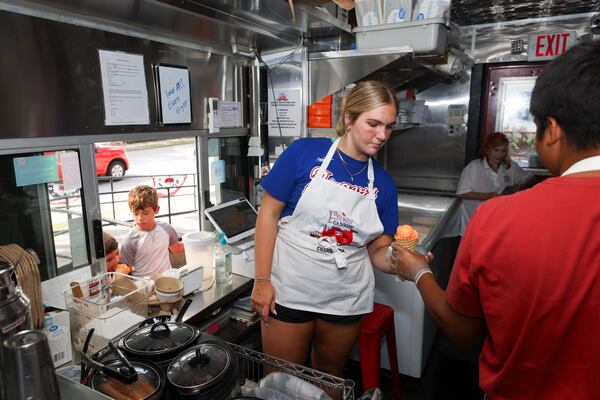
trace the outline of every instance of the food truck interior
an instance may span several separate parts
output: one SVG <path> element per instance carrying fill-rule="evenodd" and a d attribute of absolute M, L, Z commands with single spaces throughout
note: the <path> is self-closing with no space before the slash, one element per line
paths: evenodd
<path fill-rule="evenodd" d="M 181 239 L 188 233 L 215 230 L 203 210 L 244 197 L 258 210 L 264 193 L 260 183 L 283 150 L 298 137 L 334 137 L 342 99 L 353 83 L 372 79 L 384 81 L 396 93 L 400 108 L 391 138 L 376 157 L 397 185 L 399 224 L 412 224 L 420 235 L 419 252 L 433 251 L 435 258 L 431 266 L 443 287 L 447 282 L 460 240 L 459 201 L 455 194 L 463 167 L 477 156 L 477 149 L 486 134 L 499 131 L 508 135 L 512 159 L 540 181 L 551 175 L 535 154 L 535 125 L 528 108 L 533 84 L 548 62 L 582 39 L 600 36 L 600 5 L 598 1 L 553 0 L 549 1 L 499 0 L 408 1 L 408 15 L 399 20 L 386 18 L 386 0 L 337 1 L 341 4 L 356 3 L 356 9 L 346 10 L 331 1 L 273 0 L 0 0 L 0 200 L 0 260 L 11 262 L 29 299 L 33 328 L 48 331 L 53 319 L 43 315 L 75 315 L 69 308 L 70 281 L 84 282 L 107 273 L 102 231 L 121 241 L 134 224 L 126 196 L 135 185 L 144 184 L 157 189 L 161 206 L 157 218 L 172 225 Z M 402 399 L 483 398 L 477 386 L 477 348 L 463 349 L 451 343 L 438 329 L 412 283 L 375 271 L 375 301 L 393 308 Z M 205 267 L 183 321 L 203 331 L 260 354 L 260 325 L 252 315 L 232 314 L 251 293 L 253 273 L 253 249 L 233 253 L 234 282 L 226 285 L 211 283 L 212 269 Z M 348 398 L 359 398 L 363 392 L 360 359 L 356 349 L 346 373 L 356 384 Z M 392 398 L 387 346 L 382 343 L 381 359 L 383 398 Z M 30 282 L 20 259 L 25 256 L 36 267 Z M 178 267 L 187 265 L 184 256 L 171 253 L 171 263 Z M 165 313 L 176 309 L 147 303 L 148 310 Z M 98 176 L 99 148 L 109 157 Z M 73 362 L 80 358 L 70 342 L 64 346 Z M 69 380 L 58 377 L 61 390 L 68 391 Z M 75 340 L 72 321 L 62 328 Z M 192 269 L 179 278 L 191 283 Z M 54 358 L 58 370 L 70 366 Z M 420 9 L 428 11 L 417 19 Z"/>

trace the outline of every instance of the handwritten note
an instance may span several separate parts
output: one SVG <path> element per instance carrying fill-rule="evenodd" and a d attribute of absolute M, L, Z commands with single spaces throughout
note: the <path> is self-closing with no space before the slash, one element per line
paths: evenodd
<path fill-rule="evenodd" d="M 164 124 L 180 124 L 191 123 L 192 119 L 191 110 L 190 85 L 189 72 L 187 68 L 181 67 L 171 67 L 162 65 L 157 67 L 159 84 L 162 122 Z"/>

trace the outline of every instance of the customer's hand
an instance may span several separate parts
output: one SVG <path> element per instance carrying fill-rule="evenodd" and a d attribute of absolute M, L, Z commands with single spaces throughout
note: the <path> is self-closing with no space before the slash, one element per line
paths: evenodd
<path fill-rule="evenodd" d="M 275 309 L 275 294 L 274 289 L 270 281 L 263 281 L 261 282 L 254 282 L 254 284 L 251 296 L 251 302 L 252 306 L 257 313 L 259 313 L 261 319 L 267 326 L 269 321 L 269 312 L 276 314 Z"/>
<path fill-rule="evenodd" d="M 433 255 L 429 252 L 427 256 L 407 250 L 395 242 L 392 245 L 392 253 L 390 257 L 390 261 L 394 268 L 395 268 L 396 274 L 403 278 L 415 282 L 424 273 L 431 271 L 427 263 L 433 259 Z"/>

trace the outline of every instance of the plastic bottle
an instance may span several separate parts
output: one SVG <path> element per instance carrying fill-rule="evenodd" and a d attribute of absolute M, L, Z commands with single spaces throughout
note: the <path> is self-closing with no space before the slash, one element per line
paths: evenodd
<path fill-rule="evenodd" d="M 215 250 L 215 268 L 216 282 L 222 284 L 230 284 L 232 281 L 232 269 L 231 252 L 228 247 L 223 233 L 220 233 L 220 237 L 219 244 Z"/>

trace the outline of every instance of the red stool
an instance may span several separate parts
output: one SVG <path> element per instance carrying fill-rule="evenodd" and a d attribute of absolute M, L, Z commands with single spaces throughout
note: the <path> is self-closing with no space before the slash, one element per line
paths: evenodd
<path fill-rule="evenodd" d="M 392 308 L 386 305 L 375 303 L 373 311 L 365 316 L 362 323 L 359 336 L 359 343 L 360 359 L 364 391 L 376 387 L 380 387 L 380 342 L 384 335 L 386 338 L 394 395 L 395 400 L 400 398 L 400 384 L 397 357 L 394 322 L 394 313 Z"/>

